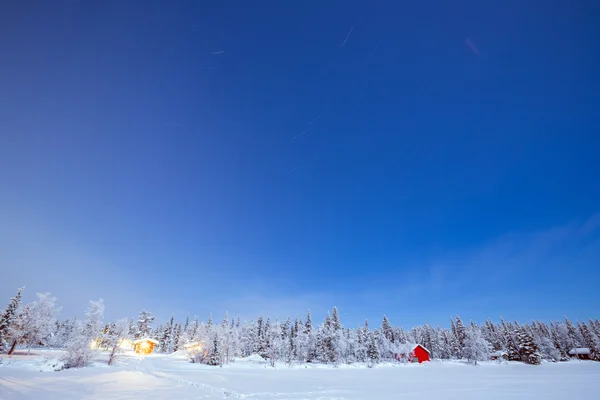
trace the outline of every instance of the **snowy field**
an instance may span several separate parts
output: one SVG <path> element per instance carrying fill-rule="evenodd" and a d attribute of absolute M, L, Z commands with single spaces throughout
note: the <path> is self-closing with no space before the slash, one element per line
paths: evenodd
<path fill-rule="evenodd" d="M 476 367 L 451 361 L 403 365 L 384 364 L 371 369 L 360 366 L 345 366 L 338 368 L 319 366 L 300 366 L 290 367 L 282 365 L 272 368 L 253 359 L 240 360 L 221 368 L 188 363 L 182 356 L 170 356 L 152 355 L 143 359 L 131 354 L 122 356 L 116 366 L 109 367 L 100 360 L 88 368 L 54 372 L 51 367 L 62 353 L 49 351 L 38 351 L 30 355 L 19 353 L 11 359 L 1 356 L 0 373 L 0 400 L 27 399 L 61 400 L 68 399 L 151 399 L 156 400 L 213 399 L 334 400 L 428 398 L 436 399 L 598 399 L 594 384 L 600 376 L 600 362 L 577 361 L 536 366 L 514 363 L 502 365 L 490 362 Z"/>

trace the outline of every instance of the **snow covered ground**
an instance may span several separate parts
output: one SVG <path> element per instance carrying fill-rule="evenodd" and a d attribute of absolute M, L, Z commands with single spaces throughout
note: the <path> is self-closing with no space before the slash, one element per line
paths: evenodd
<path fill-rule="evenodd" d="M 159 400 L 210 399 L 337 400 L 422 398 L 445 399 L 597 399 L 594 385 L 600 374 L 600 362 L 581 361 L 533 366 L 516 363 L 505 364 L 487 363 L 476 367 L 457 362 L 436 362 L 420 365 L 381 365 L 372 369 L 356 366 L 345 366 L 338 368 L 319 366 L 279 366 L 272 368 L 254 359 L 241 360 L 221 368 L 188 363 L 182 356 L 170 356 L 152 355 L 143 359 L 131 354 L 123 356 L 116 366 L 109 367 L 100 360 L 92 366 L 78 370 L 52 371 L 60 352 L 36 351 L 33 355 L 18 354 L 9 359 L 1 355 L 0 374 L 0 400 L 42 399 L 46 400 L 81 399 L 148 399 Z"/>

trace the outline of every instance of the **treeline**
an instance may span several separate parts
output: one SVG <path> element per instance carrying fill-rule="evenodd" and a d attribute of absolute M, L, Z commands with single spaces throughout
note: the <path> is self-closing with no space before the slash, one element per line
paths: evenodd
<path fill-rule="evenodd" d="M 59 348 L 66 348 L 68 355 L 65 367 L 84 366 L 93 356 L 88 344 L 95 340 L 102 348 L 109 349 L 110 363 L 118 356 L 120 349 L 118 345 L 122 339 L 152 338 L 158 342 L 156 352 L 171 353 L 183 350 L 185 345 L 192 342 L 200 342 L 202 349 L 189 359 L 193 362 L 201 362 L 213 365 L 224 365 L 238 358 L 258 354 L 273 365 L 278 362 L 339 364 L 364 363 L 371 365 L 382 362 L 396 361 L 399 354 L 409 355 L 415 344 L 420 344 L 429 350 L 432 359 L 463 359 L 475 362 L 488 360 L 493 352 L 504 352 L 508 360 L 537 364 L 543 360 L 564 361 L 569 359 L 569 351 L 574 348 L 590 348 L 590 358 L 600 361 L 600 322 L 596 320 L 573 323 L 567 319 L 548 324 L 539 321 L 523 324 L 501 320 L 497 324 L 489 320 L 480 325 L 473 322 L 464 323 L 459 316 L 450 319 L 450 328 L 433 327 L 427 324 L 406 330 L 399 326 L 393 326 L 385 315 L 378 326 L 370 327 L 368 322 L 357 328 L 344 327 L 336 307 L 320 325 L 314 325 L 310 312 L 303 318 L 281 320 L 259 317 L 254 321 L 241 322 L 239 318 L 231 318 L 226 314 L 222 320 L 201 322 L 198 318 L 176 321 L 173 317 L 165 324 L 155 324 L 155 319 L 149 311 L 142 311 L 137 319 L 102 322 L 104 307 L 102 301 L 92 302 L 84 320 L 70 319 L 60 321 L 56 319 L 55 298 L 47 294 L 38 294 L 38 301 L 24 306 L 20 305 L 21 291 L 11 300 L 0 321 L 0 352 L 12 352 L 18 344 Z"/>

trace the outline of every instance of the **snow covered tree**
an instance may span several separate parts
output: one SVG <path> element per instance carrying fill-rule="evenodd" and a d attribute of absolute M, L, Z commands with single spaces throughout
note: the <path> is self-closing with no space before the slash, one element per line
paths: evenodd
<path fill-rule="evenodd" d="M 166 353 L 173 353 L 173 346 L 172 348 L 173 341 L 172 341 L 174 325 L 174 317 L 172 316 L 168 324 L 165 325 L 162 330 L 162 333 L 159 338 L 159 348 L 161 352 Z"/>
<path fill-rule="evenodd" d="M 172 347 L 174 353 L 180 349 L 181 341 L 181 334 L 182 328 L 181 323 L 177 323 L 175 326 L 172 338 Z"/>
<path fill-rule="evenodd" d="M 465 344 L 466 336 L 466 329 L 462 321 L 457 314 L 455 324 L 455 333 L 457 341 L 458 350 L 456 355 L 459 359 L 464 357 L 463 353 Z"/>
<path fill-rule="evenodd" d="M 49 341 L 49 345 L 54 348 L 64 348 L 68 343 L 69 338 L 76 326 L 77 320 L 75 319 L 68 319 L 63 321 L 56 323 L 56 327 L 51 339 Z"/>
<path fill-rule="evenodd" d="M 379 350 L 377 346 L 377 339 L 375 335 L 379 333 L 376 331 L 369 334 L 368 344 L 367 349 L 367 355 L 369 366 L 370 367 L 378 363 L 380 359 L 380 355 Z"/>
<path fill-rule="evenodd" d="M 538 347 L 535 343 L 533 338 L 530 333 L 527 332 L 526 328 L 520 327 L 516 333 L 516 338 L 519 348 L 519 353 L 521 357 L 521 361 L 530 364 L 540 364 L 541 358 Z"/>
<path fill-rule="evenodd" d="M 306 362 L 310 363 L 310 362 L 314 361 L 317 357 L 317 339 L 314 330 L 312 322 L 310 310 L 307 310 L 307 317 L 305 322 L 305 326 L 304 333 L 306 336 L 306 349 L 305 347 L 306 355 Z"/>
<path fill-rule="evenodd" d="M 122 319 L 111 323 L 110 322 L 108 332 L 106 332 L 103 338 L 103 345 L 109 351 L 108 365 L 112 365 L 115 361 L 122 352 L 121 344 L 126 335 L 128 331 L 129 325 L 127 319 Z"/>
<path fill-rule="evenodd" d="M 100 338 L 103 326 L 104 304 L 102 299 L 95 301 L 90 301 L 90 306 L 86 312 L 86 320 L 77 326 L 73 331 L 66 349 L 67 353 L 65 360 L 65 368 L 78 368 L 83 367 L 96 355 L 96 350 L 91 347 L 92 342 Z"/>
<path fill-rule="evenodd" d="M 394 341 L 394 337 L 393 330 L 387 316 L 384 315 L 383 318 L 381 327 L 381 331 L 383 335 L 388 341 L 392 342 Z"/>
<path fill-rule="evenodd" d="M 214 366 L 223 366 L 223 356 L 222 349 L 218 332 L 214 332 L 212 342 L 210 348 L 209 346 L 208 364 Z"/>
<path fill-rule="evenodd" d="M 478 361 L 488 361 L 491 348 L 490 344 L 483 336 L 479 327 L 473 324 L 466 328 L 466 336 L 464 346 L 464 355 L 469 361 L 473 361 L 476 366 Z"/>
<path fill-rule="evenodd" d="M 590 358 L 596 361 L 600 361 L 600 340 L 590 328 L 584 323 L 578 325 L 585 344 L 590 350 Z"/>
<path fill-rule="evenodd" d="M 521 355 L 519 349 L 518 343 L 514 335 L 514 327 L 511 326 L 510 323 L 506 323 L 501 317 L 501 324 L 504 337 L 504 340 L 506 344 L 506 348 L 507 356 L 510 361 L 521 361 Z"/>
<path fill-rule="evenodd" d="M 286 352 L 286 347 L 287 343 L 284 336 L 282 334 L 282 330 L 278 320 L 273 323 L 268 325 L 268 330 L 266 334 L 268 338 L 268 346 L 267 355 L 270 364 L 273 368 L 275 366 L 276 362 L 283 358 Z"/>
<path fill-rule="evenodd" d="M 150 336 L 151 325 L 154 321 L 154 316 L 149 312 L 144 310 L 139 313 L 139 315 L 134 336 L 135 339 L 139 339 Z"/>
<path fill-rule="evenodd" d="M 569 337 L 575 348 L 582 347 L 583 347 L 584 343 L 584 340 L 579 330 L 574 326 L 570 320 L 565 316 L 565 325 L 567 329 Z"/>
<path fill-rule="evenodd" d="M 31 304 L 26 304 L 28 305 L 23 306 L 18 309 L 16 318 L 13 321 L 11 325 L 9 335 L 11 338 L 11 345 L 8 351 L 8 355 L 11 356 L 16 349 L 17 345 L 22 342 L 27 340 L 27 326 L 29 319 L 30 321 Z"/>
<path fill-rule="evenodd" d="M 33 345 L 44 345 L 52 334 L 56 323 L 56 315 L 60 309 L 55 306 L 56 298 L 49 293 L 37 293 L 38 300 L 30 304 L 26 319 L 23 323 L 24 336 L 23 338 L 27 346 L 29 353 Z"/>
<path fill-rule="evenodd" d="M 532 325 L 532 333 L 534 341 L 540 352 L 541 357 L 544 359 L 555 362 L 560 360 L 561 356 L 560 352 L 556 347 L 549 329 L 545 324 L 539 322 L 535 323 L 535 321 Z"/>
<path fill-rule="evenodd" d="M 19 288 L 16 295 L 10 301 L 7 307 L 4 312 L 0 318 L 0 353 L 7 352 L 9 348 L 9 343 L 11 332 L 11 328 L 17 316 L 17 312 L 19 308 L 22 295 L 24 288 Z"/>
<path fill-rule="evenodd" d="M 190 340 L 196 340 L 199 327 L 199 322 L 198 317 L 195 317 L 194 320 L 189 329 L 189 333 L 188 333 Z"/>

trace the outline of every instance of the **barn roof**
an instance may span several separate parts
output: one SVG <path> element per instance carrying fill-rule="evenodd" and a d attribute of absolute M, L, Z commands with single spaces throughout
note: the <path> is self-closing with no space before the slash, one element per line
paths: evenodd
<path fill-rule="evenodd" d="M 143 338 L 133 341 L 133 344 L 135 344 L 143 342 L 150 342 L 154 344 L 158 344 L 159 342 L 157 340 L 150 338 Z"/>
<path fill-rule="evenodd" d="M 504 355 L 507 355 L 507 352 L 505 351 L 496 351 L 491 353 L 490 352 L 490 357 L 491 356 L 494 357 L 492 356 L 500 357 Z"/>
<path fill-rule="evenodd" d="M 588 348 L 574 348 L 569 351 L 569 355 L 590 355 L 590 349 Z"/>

